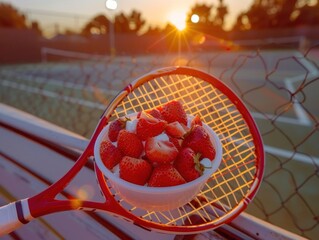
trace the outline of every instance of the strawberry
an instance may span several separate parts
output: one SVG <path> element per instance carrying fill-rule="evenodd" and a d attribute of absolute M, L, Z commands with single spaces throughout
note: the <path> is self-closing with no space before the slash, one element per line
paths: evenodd
<path fill-rule="evenodd" d="M 186 127 L 187 123 L 187 116 L 185 111 L 182 105 L 179 101 L 174 100 L 169 102 L 164 105 L 161 111 L 161 113 L 164 119 L 165 120 L 169 123 L 177 121 L 185 125 Z"/>
<path fill-rule="evenodd" d="M 181 149 L 180 140 L 177 138 L 176 138 L 169 136 L 169 141 L 174 144 L 174 145 L 179 152 Z"/>
<path fill-rule="evenodd" d="M 150 177 L 152 172 L 152 167 L 150 163 L 145 160 L 142 159 L 125 156 L 126 157 L 123 157 L 119 164 L 119 170 L 120 178 L 129 182 L 140 185 L 145 185 Z"/>
<path fill-rule="evenodd" d="M 138 112 L 137 117 L 138 118 L 140 118 L 142 113 L 143 113 L 143 112 L 148 114 L 154 117 L 155 118 L 162 120 L 164 120 L 162 115 L 161 114 L 161 110 L 160 110 L 161 108 L 159 107 L 157 108 L 155 108 L 140 112 Z"/>
<path fill-rule="evenodd" d="M 196 116 L 192 119 L 191 123 L 191 127 L 196 126 L 194 125 L 198 125 L 202 126 L 202 122 L 199 115 L 194 115 Z"/>
<path fill-rule="evenodd" d="M 154 168 L 148 183 L 149 188 L 150 187 L 162 187 L 173 186 L 182 184 L 186 182 L 180 174 L 174 167 L 173 165 L 169 164 L 164 164 L 158 166 Z"/>
<path fill-rule="evenodd" d="M 109 139 L 113 142 L 117 141 L 118 133 L 119 135 L 120 130 L 124 129 L 126 125 L 126 121 L 131 120 L 128 118 L 124 118 L 126 119 L 120 118 L 110 123 L 109 127 L 108 134 Z"/>
<path fill-rule="evenodd" d="M 175 160 L 176 157 L 178 153 L 177 149 L 173 143 L 167 140 L 161 140 L 155 137 L 151 137 L 146 140 L 145 145 L 145 150 L 146 156 L 150 161 L 154 165 L 169 163 Z"/>
<path fill-rule="evenodd" d="M 130 132 L 124 129 L 119 132 L 119 133 L 117 142 L 119 150 L 121 151 L 124 156 L 128 156 L 138 158 L 142 154 L 143 150 L 143 146 L 142 142 L 135 133 Z"/>
<path fill-rule="evenodd" d="M 100 149 L 100 154 L 102 161 L 107 168 L 111 170 L 116 165 L 119 163 L 123 156 L 120 150 L 115 146 L 109 140 L 105 140 L 101 142 Z"/>
<path fill-rule="evenodd" d="M 183 141 L 182 146 L 183 148 L 188 147 L 189 147 L 194 151 L 201 154 L 201 159 L 203 158 L 207 158 L 211 160 L 212 161 L 215 157 L 215 153 L 216 155 L 215 149 L 210 139 L 209 135 L 206 131 L 204 127 L 199 125 L 195 125 L 195 126 L 191 128 L 190 132 L 186 135 Z"/>
<path fill-rule="evenodd" d="M 158 119 L 163 120 L 164 120 L 162 115 L 160 111 L 161 110 L 159 110 L 155 108 L 153 109 L 151 109 L 147 111 L 146 112 L 150 115 Z"/>
<path fill-rule="evenodd" d="M 177 121 L 167 124 L 166 128 L 165 129 L 166 132 L 169 136 L 177 138 L 183 138 L 184 134 L 189 130 L 184 124 L 180 123 Z"/>
<path fill-rule="evenodd" d="M 158 135 L 163 132 L 166 126 L 166 121 L 162 120 L 160 120 L 144 112 L 142 112 L 140 117 L 138 120 L 136 128 L 136 132 L 139 138 L 143 141 L 150 137 L 153 137 Z"/>
<path fill-rule="evenodd" d="M 196 179 L 201 176 L 204 170 L 204 166 L 200 164 L 199 160 L 200 158 L 200 153 L 195 153 L 191 148 L 187 147 L 188 148 L 183 148 L 179 153 L 175 161 L 174 160 L 174 165 L 177 170 L 186 181 L 189 182 Z"/>

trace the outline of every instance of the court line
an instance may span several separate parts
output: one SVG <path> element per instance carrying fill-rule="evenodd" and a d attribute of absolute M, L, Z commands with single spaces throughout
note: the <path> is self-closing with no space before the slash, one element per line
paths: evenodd
<path fill-rule="evenodd" d="M 78 90 L 82 90 L 84 89 L 91 92 L 95 92 L 95 87 L 93 86 L 70 82 L 58 80 L 51 78 L 46 78 L 38 76 L 31 76 L 33 75 L 15 73 L 7 70 L 4 70 L 0 72 L 5 75 L 7 77 L 14 77 L 23 79 L 23 80 L 41 84 L 44 83 L 54 86 Z M 118 90 L 100 89 L 99 87 L 99 91 L 108 94 L 115 96 L 114 95 L 118 94 Z"/>
<path fill-rule="evenodd" d="M 299 75 L 292 77 L 285 78 L 283 81 L 286 87 L 292 94 L 296 92 L 297 89 L 293 85 L 294 83 L 303 81 L 307 79 L 316 78 L 319 74 L 319 72 L 317 68 L 300 53 L 300 52 L 297 51 L 293 53 L 293 55 L 299 62 L 308 72 L 308 77 L 306 74 L 302 75 Z M 293 108 L 298 120 L 300 125 L 311 126 L 312 122 L 309 117 L 307 113 L 303 108 L 301 103 L 299 101 L 296 96 L 293 96 Z"/>
<path fill-rule="evenodd" d="M 296 152 L 291 151 L 278 148 L 267 145 L 264 145 L 264 148 L 265 152 L 278 156 L 297 161 L 302 163 L 309 164 L 313 165 L 314 163 L 317 165 L 319 165 L 319 158 L 314 156 Z"/>
<path fill-rule="evenodd" d="M 264 114 L 257 112 L 251 112 L 252 116 L 257 119 L 272 120 L 277 120 L 275 121 L 291 124 L 307 126 L 311 126 L 312 122 L 307 113 L 303 108 L 302 103 L 299 102 L 295 95 L 293 98 L 293 107 L 296 117 L 296 118 L 280 116 L 275 115 L 271 114 Z M 292 85 L 296 82 L 299 82 L 310 79 L 315 78 L 319 76 L 319 71 L 316 66 L 309 61 L 299 52 L 295 51 L 293 54 L 294 57 L 296 57 L 300 64 L 307 70 L 308 74 L 300 75 L 284 78 L 283 82 L 284 82 L 285 86 L 292 94 L 296 92 L 297 89 Z"/>
<path fill-rule="evenodd" d="M 298 58 L 299 61 L 303 63 L 303 67 L 304 65 L 308 71 L 316 76 L 319 74 L 319 71 L 317 67 L 311 62 L 306 58 L 305 58 L 303 54 L 298 51 L 296 51 L 294 56 L 297 58 Z"/>
<path fill-rule="evenodd" d="M 44 47 L 42 48 L 41 49 L 41 58 L 42 62 L 47 62 L 47 56 L 48 54 L 57 55 L 61 55 L 65 57 L 81 59 L 88 60 L 95 60 L 108 59 L 109 57 L 102 55 L 95 55 L 84 53 L 68 51 L 59 49 L 49 48 Z"/>
<path fill-rule="evenodd" d="M 278 118 L 278 115 L 271 114 L 265 113 L 254 112 L 250 112 L 252 116 L 256 119 L 260 119 L 270 121 L 275 120 L 273 121 L 280 122 L 290 124 L 306 126 L 312 125 L 304 122 L 302 122 L 297 118 L 288 117 L 280 116 Z"/>
<path fill-rule="evenodd" d="M 293 108 L 300 125 L 303 125 L 310 126 L 312 122 L 311 121 L 308 116 L 308 115 L 304 109 L 303 109 L 302 105 L 299 101 L 296 96 L 293 96 L 292 98 Z M 285 78 L 284 81 L 285 86 L 292 94 L 295 93 L 296 90 L 293 85 L 294 82 L 301 81 L 304 79 L 304 76 L 297 76 L 293 78 Z"/>
<path fill-rule="evenodd" d="M 50 91 L 34 87 L 31 87 L 23 84 L 19 84 L 6 79 L 1 82 L 1 85 L 30 93 L 32 93 L 56 99 L 61 100 L 75 104 L 81 105 L 86 107 L 95 108 L 99 109 L 104 110 L 106 106 L 102 104 L 90 101 L 68 96 L 63 95 Z"/>

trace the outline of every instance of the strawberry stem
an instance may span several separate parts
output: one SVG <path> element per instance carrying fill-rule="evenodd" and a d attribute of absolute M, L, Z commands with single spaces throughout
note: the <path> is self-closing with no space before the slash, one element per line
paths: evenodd
<path fill-rule="evenodd" d="M 194 159 L 195 169 L 202 175 L 203 172 L 205 167 L 201 164 L 199 160 L 200 160 L 201 154 L 202 153 L 196 153 L 194 157 Z"/>

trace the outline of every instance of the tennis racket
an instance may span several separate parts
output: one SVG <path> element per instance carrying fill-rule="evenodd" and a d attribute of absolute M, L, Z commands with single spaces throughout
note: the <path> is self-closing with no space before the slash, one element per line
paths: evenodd
<path fill-rule="evenodd" d="M 246 208 L 256 194 L 262 179 L 264 168 L 264 153 L 262 140 L 257 127 L 251 115 L 240 99 L 222 82 L 216 78 L 204 72 L 188 67 L 169 67 L 154 71 L 137 79 L 126 87 L 116 96 L 103 113 L 87 147 L 71 169 L 59 180 L 38 195 L 9 204 L 0 208 L 0 235 L 8 233 L 37 217 L 61 211 L 76 210 L 95 210 L 104 211 L 114 216 L 118 216 L 144 228 L 155 231 L 179 234 L 191 234 L 211 230 L 232 220 Z M 222 161 L 217 171 L 213 173 L 199 194 L 187 204 L 176 209 L 160 212 L 144 210 L 131 205 L 121 198 L 116 190 L 112 189 L 102 171 L 95 165 L 95 171 L 98 183 L 105 198 L 104 202 L 82 201 L 75 199 L 62 200 L 55 198 L 72 180 L 94 154 L 94 145 L 102 129 L 111 121 L 124 116 L 157 107 L 172 100 L 177 100 L 182 102 L 187 114 L 200 115 L 202 120 L 217 134 L 221 142 L 223 150 Z"/>

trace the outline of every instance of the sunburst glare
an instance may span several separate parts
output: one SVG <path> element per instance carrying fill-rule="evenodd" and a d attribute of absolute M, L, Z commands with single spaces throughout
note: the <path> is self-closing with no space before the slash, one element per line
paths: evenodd
<path fill-rule="evenodd" d="M 172 23 L 179 31 L 183 31 L 186 27 L 186 13 L 182 12 L 173 12 L 169 15 L 169 19 L 170 23 Z"/>

